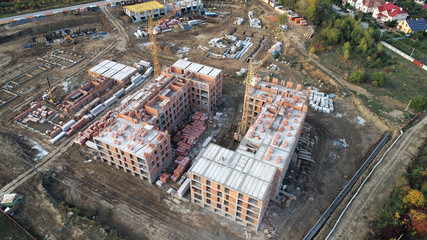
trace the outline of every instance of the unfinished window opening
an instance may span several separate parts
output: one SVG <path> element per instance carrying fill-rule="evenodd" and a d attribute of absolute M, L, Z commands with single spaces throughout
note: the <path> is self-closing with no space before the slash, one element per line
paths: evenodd
<path fill-rule="evenodd" d="M 196 199 L 202 200 L 202 197 L 199 195 L 195 193 L 194 196 Z"/>

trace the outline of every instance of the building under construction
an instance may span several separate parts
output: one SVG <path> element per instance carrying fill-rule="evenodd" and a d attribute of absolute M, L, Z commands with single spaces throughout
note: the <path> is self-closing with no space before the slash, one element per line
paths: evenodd
<path fill-rule="evenodd" d="M 257 78 L 253 78 L 251 89 L 249 93 L 250 109 L 248 113 L 248 123 L 251 124 L 236 151 L 232 151 L 211 143 L 200 156 L 190 169 L 191 187 L 191 201 L 196 204 L 253 230 L 257 231 L 270 200 L 277 197 L 282 186 L 282 183 L 300 136 L 301 130 L 307 111 L 307 101 L 310 89 L 302 90 L 299 84 L 294 88 L 292 83 L 268 78 L 264 82 Z"/>
<path fill-rule="evenodd" d="M 221 97 L 223 74 L 222 70 L 183 60 L 179 60 L 140 91 L 122 100 L 122 104 L 116 112 L 108 113 L 102 121 L 95 124 L 99 132 L 93 137 L 102 161 L 148 181 L 152 183 L 159 175 L 162 170 L 169 165 L 172 158 L 169 132 L 173 130 L 189 112 L 191 108 L 210 113 Z"/>
<path fill-rule="evenodd" d="M 135 22 L 145 21 L 148 20 L 148 12 L 150 12 L 152 18 L 159 18 L 165 16 L 169 13 L 175 10 L 175 9 L 182 13 L 194 11 L 198 11 L 203 9 L 203 4 L 201 0 L 187 0 L 175 1 L 164 1 L 164 5 L 156 1 L 151 1 L 133 5 L 125 6 L 123 11 Z"/>

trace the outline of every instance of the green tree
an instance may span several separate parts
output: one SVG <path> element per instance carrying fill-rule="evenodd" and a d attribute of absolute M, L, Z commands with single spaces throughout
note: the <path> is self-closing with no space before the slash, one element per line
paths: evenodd
<path fill-rule="evenodd" d="M 280 3 L 284 6 L 291 7 L 295 7 L 297 1 L 295 0 L 279 0 Z"/>
<path fill-rule="evenodd" d="M 362 83 L 364 82 L 366 78 L 366 74 L 364 70 L 358 69 L 360 70 L 357 70 L 353 71 L 348 79 L 349 82 L 354 83 Z"/>
<path fill-rule="evenodd" d="M 342 0 L 332 0 L 332 3 L 341 8 L 342 10 L 343 4 Z"/>
<path fill-rule="evenodd" d="M 382 48 L 382 44 L 380 41 L 377 45 L 377 52 L 381 52 Z"/>
<path fill-rule="evenodd" d="M 360 51 L 364 54 L 366 53 L 368 49 L 368 45 L 365 38 L 363 37 L 360 42 L 358 48 L 359 46 Z"/>
<path fill-rule="evenodd" d="M 386 81 L 386 77 L 383 72 L 375 72 L 371 77 L 372 84 L 376 86 L 382 87 L 384 86 Z"/>
<path fill-rule="evenodd" d="M 351 32 L 351 37 L 352 43 L 358 45 L 360 42 L 362 38 L 363 34 L 363 30 L 362 25 L 361 27 L 358 23 L 357 25 L 358 26 L 353 26 L 353 30 Z M 354 23 L 352 24 L 354 25 Z"/>
<path fill-rule="evenodd" d="M 346 62 L 350 56 L 350 44 L 351 43 L 347 42 L 343 45 L 343 58 L 344 62 Z"/>
<path fill-rule="evenodd" d="M 316 8 L 318 3 L 319 5 L 319 0 L 308 0 L 308 6 L 307 10 L 305 14 L 308 20 L 311 21 L 315 21 L 316 15 Z"/>
<path fill-rule="evenodd" d="M 308 0 L 299 0 L 296 4 L 296 8 L 297 12 L 305 16 L 306 16 L 306 14 L 310 6 L 310 2 L 309 4 Z"/>
<path fill-rule="evenodd" d="M 427 107 L 427 97 L 426 97 L 422 95 L 419 95 L 411 99 L 410 108 L 411 108 L 416 111 L 422 111 L 426 109 Z"/>
<path fill-rule="evenodd" d="M 285 25 L 288 21 L 288 16 L 285 12 L 285 14 L 282 14 L 278 16 L 278 21 L 280 25 Z"/>
<path fill-rule="evenodd" d="M 314 24 L 319 26 L 320 25 L 324 22 L 325 22 L 329 19 L 334 17 L 334 15 L 332 15 L 332 9 L 331 11 L 332 5 L 329 1 L 324 1 L 320 2 L 316 1 L 311 4 L 316 7 L 315 8 L 312 21 L 313 21 Z"/>

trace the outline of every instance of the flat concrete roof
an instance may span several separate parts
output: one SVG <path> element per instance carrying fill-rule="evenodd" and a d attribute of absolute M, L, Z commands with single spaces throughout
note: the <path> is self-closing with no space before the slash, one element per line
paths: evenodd
<path fill-rule="evenodd" d="M 117 118 L 114 125 L 110 125 L 103 129 L 99 134 L 94 137 L 94 139 L 105 143 L 113 146 L 125 152 L 135 155 L 141 159 L 145 159 L 144 154 L 145 152 L 150 153 L 155 149 L 148 147 L 148 142 L 156 146 L 157 144 L 162 143 L 164 139 L 159 141 L 157 138 L 158 135 L 165 134 L 160 131 L 155 130 L 152 125 L 145 125 L 144 127 L 142 123 L 136 124 L 130 121 L 121 118 Z M 134 136 L 135 140 L 130 139 Z M 121 132 L 121 135 L 116 133 Z M 143 131 L 145 134 L 141 135 Z"/>
<path fill-rule="evenodd" d="M 222 70 L 211 67 L 204 65 L 196 63 L 181 59 L 177 60 L 172 66 L 192 72 L 201 74 L 212 77 L 217 77 L 222 71 Z"/>
<path fill-rule="evenodd" d="M 203 177 L 237 191 L 262 201 L 265 199 L 270 183 L 273 181 L 276 171 L 275 167 L 252 158 L 227 149 L 212 143 L 210 143 L 197 161 L 190 170 L 190 172 Z"/>

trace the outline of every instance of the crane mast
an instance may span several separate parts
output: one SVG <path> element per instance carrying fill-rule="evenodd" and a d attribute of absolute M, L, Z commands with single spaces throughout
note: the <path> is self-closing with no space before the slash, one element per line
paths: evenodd
<path fill-rule="evenodd" d="M 252 61 L 252 59 L 250 59 L 249 62 L 248 71 L 245 82 L 246 86 L 245 89 L 244 104 L 242 117 L 242 121 L 240 130 L 240 134 L 243 136 L 246 132 L 248 128 L 248 116 L 250 109 L 250 103 L 249 105 L 250 100 L 249 93 L 250 95 L 251 83 L 254 76 Z"/>
<path fill-rule="evenodd" d="M 156 78 L 160 75 L 160 71 L 161 71 L 158 59 L 158 54 L 157 56 L 158 51 L 156 37 L 153 31 L 154 28 L 156 24 L 174 15 L 181 10 L 175 8 L 175 3 L 176 2 L 172 1 L 172 12 L 166 15 L 155 22 L 154 23 L 151 15 L 151 11 L 147 11 L 148 17 L 148 31 L 152 48 L 153 62 L 154 73 L 154 77 Z"/>
<path fill-rule="evenodd" d="M 252 83 L 255 73 L 265 62 L 269 57 L 271 54 L 269 51 L 262 59 L 256 67 L 253 67 L 252 58 L 249 59 L 249 62 L 247 75 L 245 81 L 245 88 L 244 103 L 242 115 L 242 119 L 240 127 L 236 133 L 235 133 L 234 137 L 237 141 L 241 141 L 243 137 L 248 129 L 249 121 L 248 122 L 250 110 L 250 91 L 252 87 Z"/>
<path fill-rule="evenodd" d="M 159 76 L 160 72 L 160 68 L 158 60 L 157 51 L 157 46 L 156 37 L 154 33 L 153 32 L 154 25 L 150 11 L 147 11 L 148 15 L 148 30 L 151 44 L 152 48 L 153 61 L 154 73 L 154 77 L 156 78 Z"/>

